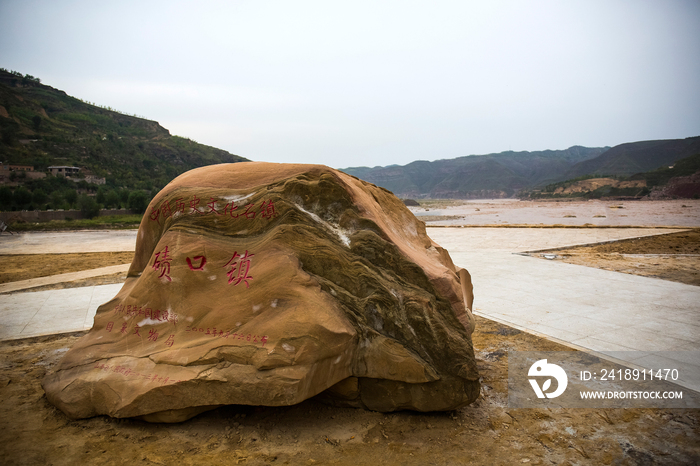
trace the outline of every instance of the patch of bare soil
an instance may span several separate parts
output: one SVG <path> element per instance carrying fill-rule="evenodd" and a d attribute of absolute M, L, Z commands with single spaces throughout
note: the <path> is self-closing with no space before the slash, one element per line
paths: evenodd
<path fill-rule="evenodd" d="M 66 282 L 57 283 L 48 285 L 32 287 L 10 292 L 0 293 L 0 296 L 5 295 L 9 295 L 31 291 L 31 292 L 73 288 L 113 284 L 122 284 L 126 281 L 127 272 L 122 272 L 113 274 L 87 278 Z"/>
<path fill-rule="evenodd" d="M 425 223 L 428 222 L 435 222 L 442 221 L 455 220 L 464 218 L 464 216 L 456 215 L 422 215 L 417 218 Z"/>
<path fill-rule="evenodd" d="M 77 340 L 78 334 L 0 343 L 0 459 L 7 465 L 144 464 L 172 465 L 213 464 L 332 464 L 375 465 L 476 464 L 674 464 L 698 464 L 700 457 L 700 410 L 622 409 L 508 409 L 507 404 L 507 350 L 534 351 L 561 351 L 570 349 L 478 316 L 474 340 L 482 382 L 482 394 L 474 404 L 453 412 L 443 413 L 400 412 L 389 414 L 328 406 L 315 398 L 295 406 L 279 408 L 231 406 L 205 413 L 181 424 L 150 424 L 134 420 L 103 417 L 72 421 L 48 403 L 39 382 Z"/>
<path fill-rule="evenodd" d="M 583 180 L 575 182 L 566 187 L 560 187 L 555 190 L 555 194 L 566 193 L 564 194 L 589 192 L 605 186 L 610 186 L 615 188 L 644 187 L 646 186 L 646 180 L 620 181 L 610 178 L 592 178 L 594 179 Z"/>
<path fill-rule="evenodd" d="M 561 249 L 556 251 L 557 258 L 569 263 L 594 267 L 619 272 L 663 279 L 692 285 L 700 286 L 700 228 L 691 231 L 618 241 L 611 243 L 590 246 Z M 540 254 L 536 257 L 546 257 Z"/>
<path fill-rule="evenodd" d="M 0 283 L 5 283 L 49 276 L 65 273 L 123 264 L 131 264 L 135 252 L 101 252 L 95 253 L 47 254 L 32 254 L 4 255 L 0 256 L 3 265 L 0 271 Z"/>

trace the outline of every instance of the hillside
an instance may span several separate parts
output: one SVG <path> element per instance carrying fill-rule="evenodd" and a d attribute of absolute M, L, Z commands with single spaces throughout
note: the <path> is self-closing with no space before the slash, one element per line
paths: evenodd
<path fill-rule="evenodd" d="M 246 159 L 222 150 L 200 144 L 185 138 L 172 135 L 157 122 L 89 104 L 51 87 L 40 83 L 39 79 L 0 69 L 0 162 L 6 165 L 26 165 L 34 167 L 34 171 L 45 172 L 49 166 L 74 166 L 80 168 L 79 178 L 88 175 L 105 179 L 107 188 L 114 189 L 142 190 L 154 194 L 176 176 L 190 169 L 217 163 L 246 161 Z"/>
<path fill-rule="evenodd" d="M 550 184 L 541 189 L 520 192 L 519 197 L 523 199 L 562 198 L 581 197 L 585 198 L 616 197 L 633 197 L 640 198 L 646 196 L 652 199 L 696 198 L 700 197 L 700 151 L 694 155 L 677 160 L 673 165 L 665 166 L 649 171 L 635 174 L 629 177 L 617 176 L 613 178 L 601 178 L 596 175 L 587 175 L 564 181 Z"/>
<path fill-rule="evenodd" d="M 554 194 L 569 194 L 589 192 L 607 186 L 617 189 L 638 188 L 643 188 L 647 186 L 645 180 L 623 180 L 616 180 L 612 178 L 593 178 L 591 179 L 577 181 L 565 187 L 563 186 L 556 189 Z"/>
<path fill-rule="evenodd" d="M 509 197 L 521 190 L 554 181 L 577 163 L 594 158 L 605 152 L 609 148 L 590 148 L 575 146 L 565 150 L 552 150 L 533 152 L 504 152 L 497 154 L 475 155 L 431 162 L 417 161 L 404 166 L 374 167 L 357 167 L 342 169 L 342 171 L 390 190 L 400 197 L 421 198 L 492 198 Z"/>
<path fill-rule="evenodd" d="M 592 159 L 579 162 L 566 172 L 559 181 L 592 174 L 628 176 L 638 173 L 647 172 L 665 166 L 671 166 L 678 160 L 700 153 L 700 137 L 692 137 L 684 139 L 644 141 L 622 144 L 614 147 L 597 157 Z"/>
<path fill-rule="evenodd" d="M 694 155 L 677 161 L 672 167 L 665 167 L 652 171 L 630 177 L 631 180 L 642 179 L 648 184 L 646 185 L 653 187 L 649 195 L 650 199 L 700 198 L 700 152 Z"/>

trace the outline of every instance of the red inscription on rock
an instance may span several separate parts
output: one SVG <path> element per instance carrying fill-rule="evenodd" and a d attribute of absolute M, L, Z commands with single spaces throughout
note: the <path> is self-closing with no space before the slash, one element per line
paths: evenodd
<path fill-rule="evenodd" d="M 196 262 L 193 265 L 193 261 L 188 257 L 187 256 L 186 261 L 190 269 L 190 270 L 197 271 L 203 271 L 206 263 L 206 257 L 202 256 L 196 256 L 192 259 L 195 261 L 199 261 L 198 265 Z"/>
<path fill-rule="evenodd" d="M 166 246 L 164 250 L 157 252 L 154 261 L 152 268 L 157 271 L 160 270 L 160 274 L 159 279 L 164 277 L 169 281 L 173 281 L 169 275 L 170 274 L 171 262 L 172 259 L 168 256 L 168 246 Z"/>
<path fill-rule="evenodd" d="M 229 284 L 237 285 L 243 281 L 248 289 L 249 285 L 248 280 L 254 279 L 249 274 L 251 263 L 250 258 L 256 254 L 251 254 L 246 250 L 242 257 L 236 250 L 232 257 L 224 266 L 224 268 L 230 266 L 231 268 L 227 274 Z"/>
<path fill-rule="evenodd" d="M 189 202 L 189 215 L 204 215 L 208 214 L 221 215 L 228 215 L 233 218 L 243 217 L 249 220 L 254 220 L 259 212 L 260 217 L 270 220 L 278 216 L 274 203 L 270 200 L 263 200 L 258 211 L 255 211 L 255 204 L 246 204 L 243 212 L 238 211 L 239 206 L 235 205 L 234 201 L 226 203 L 223 213 L 216 208 L 219 203 L 224 204 L 221 201 L 210 197 L 210 202 L 207 203 L 208 211 L 204 212 L 200 208 L 201 199 L 195 194 Z M 160 206 L 154 206 L 149 216 L 150 220 L 160 223 L 160 217 L 164 220 L 177 212 L 185 214 L 186 204 L 183 198 L 179 198 L 174 201 L 174 208 L 171 209 L 170 201 L 166 200 L 162 202 Z"/>
<path fill-rule="evenodd" d="M 189 326 L 188 325 L 184 331 L 189 332 L 201 333 L 205 336 L 209 336 L 212 338 L 223 338 L 228 339 L 230 335 L 233 339 L 242 340 L 253 343 L 260 343 L 263 348 L 268 340 L 268 335 L 259 335 L 240 333 L 229 330 L 224 332 L 223 330 L 217 330 L 217 328 L 206 328 L 202 327 L 200 328 Z"/>

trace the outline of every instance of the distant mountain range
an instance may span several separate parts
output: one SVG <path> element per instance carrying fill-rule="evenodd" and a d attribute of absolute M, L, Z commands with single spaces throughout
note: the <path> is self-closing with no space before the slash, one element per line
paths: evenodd
<path fill-rule="evenodd" d="M 627 176 L 671 165 L 677 161 L 700 152 L 700 136 L 686 139 L 634 142 L 613 147 L 593 148 L 574 146 L 565 150 L 551 150 L 535 152 L 504 152 L 496 154 L 476 155 L 430 162 L 416 161 L 404 166 L 370 167 L 356 167 L 341 169 L 346 173 L 388 189 L 403 198 L 454 198 L 463 199 L 511 197 L 522 191 L 587 175 L 612 176 Z"/>
<path fill-rule="evenodd" d="M 577 163 L 594 158 L 605 152 L 609 148 L 588 148 L 575 146 L 565 150 L 530 152 L 506 152 L 477 156 L 468 156 L 431 162 L 417 161 L 404 166 L 346 168 L 342 171 L 385 188 L 404 198 L 479 198 L 508 197 L 525 188 L 539 184 L 546 184 L 555 180 Z"/>

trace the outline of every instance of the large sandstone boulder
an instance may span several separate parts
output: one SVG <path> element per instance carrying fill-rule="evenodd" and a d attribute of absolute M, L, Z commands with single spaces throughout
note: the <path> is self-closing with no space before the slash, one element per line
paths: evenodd
<path fill-rule="evenodd" d="M 148 421 L 178 422 L 220 405 L 235 404 L 275 406 L 295 404 L 324 391 L 338 403 L 381 411 L 408 409 L 426 411 L 455 409 L 476 400 L 480 389 L 471 340 L 473 328 L 470 274 L 454 266 L 447 252 L 431 241 L 422 225 L 392 193 L 322 165 L 239 163 L 205 167 L 185 173 L 166 186 L 151 203 L 139 229 L 135 257 L 123 287 L 116 297 L 98 309 L 92 330 L 73 347 L 43 383 L 49 401 L 74 419 L 103 414 L 115 417 L 140 417 Z"/>

